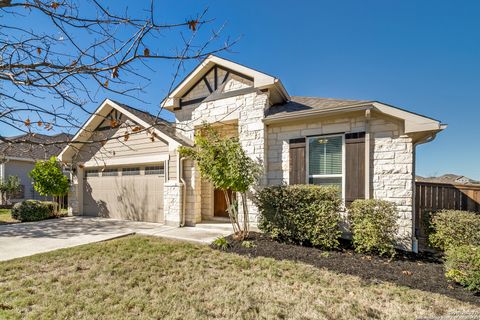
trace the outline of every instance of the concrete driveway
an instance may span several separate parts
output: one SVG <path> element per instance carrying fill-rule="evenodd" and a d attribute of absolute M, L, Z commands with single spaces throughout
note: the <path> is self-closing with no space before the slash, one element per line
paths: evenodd
<path fill-rule="evenodd" d="M 132 234 L 139 234 L 157 236 L 195 242 L 209 243 L 219 236 L 231 234 L 229 229 L 188 227 L 182 228 L 167 226 L 161 224 L 119 220 L 103 218 L 77 217 L 65 217 L 67 218 L 54 219 L 36 222 L 0 225 L 0 261 L 3 261 L 49 251 L 112 239 Z"/>

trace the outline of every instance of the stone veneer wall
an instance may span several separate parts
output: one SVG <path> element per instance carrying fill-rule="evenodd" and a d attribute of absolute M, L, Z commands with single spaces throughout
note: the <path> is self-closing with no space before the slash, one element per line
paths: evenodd
<path fill-rule="evenodd" d="M 399 238 L 399 245 L 407 249 L 411 248 L 414 227 L 413 222 L 413 206 L 414 160 L 412 139 L 407 136 L 403 135 L 403 126 L 401 122 L 392 118 L 381 117 L 374 113 L 370 122 L 371 142 L 370 166 L 371 198 L 382 199 L 395 202 L 400 214 L 398 222 L 399 226 L 398 234 Z M 318 120 L 298 122 L 293 122 L 289 124 L 271 125 L 267 127 L 267 179 L 269 185 L 276 185 L 289 182 L 289 140 L 307 136 L 332 134 L 342 132 L 361 132 L 366 130 L 366 121 L 363 113 L 353 113 L 348 117 L 338 118 L 325 118 Z"/>
<path fill-rule="evenodd" d="M 186 106 L 179 110 L 175 111 L 177 130 L 191 139 L 193 139 L 194 129 L 205 122 L 220 125 L 223 123 L 229 124 L 237 122 L 238 126 L 238 135 L 241 145 L 251 157 L 264 165 L 265 157 L 265 127 L 263 122 L 264 112 L 268 104 L 268 95 L 259 91 L 246 94 L 209 102 L 203 103 L 197 106 Z M 191 225 L 201 220 L 201 211 L 211 210 L 211 194 L 207 196 L 210 197 L 210 205 L 202 204 L 203 195 L 201 191 L 205 192 L 208 186 L 202 182 L 197 168 L 190 166 L 190 168 L 185 167 L 185 176 L 188 175 L 191 193 L 187 192 L 187 204 L 188 219 Z M 258 210 L 250 200 L 248 203 L 251 222 L 256 222 Z"/>
<path fill-rule="evenodd" d="M 398 235 L 400 241 L 406 249 L 411 249 L 412 242 L 411 240 L 414 235 L 413 206 L 414 168 L 414 156 L 412 139 L 406 136 L 393 137 L 385 136 L 386 132 L 374 132 L 373 149 L 373 159 L 371 163 L 373 198 L 387 200 L 396 203 L 400 216 L 398 222 L 399 226 Z"/>
<path fill-rule="evenodd" d="M 181 216 L 182 204 L 180 200 L 183 192 L 183 184 L 175 181 L 167 181 L 164 186 L 164 204 L 163 202 L 165 224 L 170 225 L 178 226 L 180 222 Z"/>
<path fill-rule="evenodd" d="M 70 180 L 71 182 L 68 193 L 68 215 L 80 215 L 82 209 L 83 203 L 83 185 L 84 181 L 83 180 L 84 171 L 81 167 L 77 167 L 76 173 L 70 172 Z"/>

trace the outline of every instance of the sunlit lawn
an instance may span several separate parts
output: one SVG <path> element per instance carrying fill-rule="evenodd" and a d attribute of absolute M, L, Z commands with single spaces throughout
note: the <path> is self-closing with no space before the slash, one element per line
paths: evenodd
<path fill-rule="evenodd" d="M 290 261 L 278 261 L 268 258 L 250 258 L 222 252 L 204 246 L 149 237 L 132 236 L 111 241 L 57 251 L 0 263 L 0 319 L 221 319 L 413 319 L 421 316 L 430 317 L 444 315 L 450 310 L 479 310 L 472 306 L 441 295 L 406 288 L 386 283 L 367 283 L 357 277 L 340 274 Z"/>
<path fill-rule="evenodd" d="M 9 209 L 0 209 L 0 224 L 10 223 L 14 223 L 19 221 L 13 219 L 11 216 L 11 210 Z"/>

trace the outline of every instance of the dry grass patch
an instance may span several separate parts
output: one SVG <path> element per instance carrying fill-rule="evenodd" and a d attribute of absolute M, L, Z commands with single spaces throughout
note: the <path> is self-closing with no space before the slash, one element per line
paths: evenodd
<path fill-rule="evenodd" d="M 356 277 L 338 274 L 291 261 L 278 261 L 268 258 L 249 258 L 213 250 L 208 247 L 147 237 L 135 236 L 116 240 L 73 248 L 0 263 L 0 319 L 143 319 L 260 319 L 405 319 L 421 316 L 445 315 L 449 310 L 480 310 L 475 307 L 441 295 L 428 293 L 388 284 L 368 284 Z"/>

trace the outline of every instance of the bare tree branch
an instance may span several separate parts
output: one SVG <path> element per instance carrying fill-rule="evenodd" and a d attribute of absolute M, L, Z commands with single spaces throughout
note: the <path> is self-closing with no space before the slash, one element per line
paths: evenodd
<path fill-rule="evenodd" d="M 145 10 L 138 14 L 138 2 L 136 2 L 135 14 L 129 14 L 127 9 L 116 4 L 115 9 L 110 8 L 95 0 L 61 0 L 57 1 L 37 0 L 0 0 L 0 125 L 15 128 L 20 133 L 31 133 L 23 139 L 10 140 L 0 132 L 0 142 L 11 146 L 18 144 L 45 145 L 32 138 L 31 134 L 59 130 L 66 132 L 75 132 L 82 126 L 79 117 L 92 114 L 87 107 L 89 103 L 96 102 L 98 93 L 118 95 L 143 101 L 140 94 L 150 81 L 141 68 L 149 70 L 148 61 L 174 61 L 174 72 L 168 90 L 167 96 L 176 82 L 185 61 L 203 59 L 209 55 L 230 49 L 237 42 L 226 39 L 219 45 L 224 25 L 208 33 L 206 26 L 215 26 L 214 20 L 207 18 L 207 10 L 183 21 L 165 22 L 156 17 L 153 0 L 146 4 Z M 159 100 L 156 114 L 157 120 L 151 127 L 130 134 L 140 134 L 162 124 L 160 117 L 161 108 Z M 107 140 L 124 138 L 112 136 L 99 141 L 88 141 L 84 143 L 103 143 Z M 41 25 L 32 25 L 31 21 L 41 21 Z M 51 143 L 65 143 L 65 141 L 56 141 Z"/>

